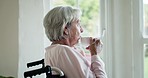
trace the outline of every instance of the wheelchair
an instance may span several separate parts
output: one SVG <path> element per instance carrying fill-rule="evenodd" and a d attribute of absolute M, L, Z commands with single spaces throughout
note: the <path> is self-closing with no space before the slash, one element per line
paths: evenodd
<path fill-rule="evenodd" d="M 40 65 L 41 63 L 42 67 L 40 68 L 28 71 L 25 71 L 24 74 L 24 78 L 30 77 L 31 78 L 34 76 L 36 76 L 42 74 L 46 74 L 46 78 L 65 78 L 65 76 L 63 72 L 58 68 L 56 67 L 52 67 L 48 65 L 46 67 L 44 64 L 44 59 L 43 59 L 36 61 L 28 63 L 27 64 L 28 69 L 29 68 L 33 66 Z M 52 71 L 56 72 L 57 73 L 59 74 L 53 74 Z"/>

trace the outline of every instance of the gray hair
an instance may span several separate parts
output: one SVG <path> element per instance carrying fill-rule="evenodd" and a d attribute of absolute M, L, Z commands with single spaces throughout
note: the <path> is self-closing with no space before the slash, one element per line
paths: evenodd
<path fill-rule="evenodd" d="M 70 26 L 71 22 L 73 22 L 75 20 L 80 19 L 81 13 L 81 12 L 78 8 L 74 8 L 70 6 L 58 6 L 54 8 L 49 11 L 44 18 L 44 22 L 43 23 L 45 28 L 45 32 L 49 40 L 52 41 L 63 39 L 64 37 L 63 33 L 64 31 L 65 26 L 68 26 L 66 27 Z"/>

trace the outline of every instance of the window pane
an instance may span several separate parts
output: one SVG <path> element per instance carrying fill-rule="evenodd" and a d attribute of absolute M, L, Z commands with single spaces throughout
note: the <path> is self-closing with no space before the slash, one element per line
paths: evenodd
<path fill-rule="evenodd" d="M 148 37 L 148 0 L 143 0 L 143 6 L 144 10 L 143 8 L 144 13 L 143 11 L 144 15 L 143 13 L 144 17 L 143 15 L 144 21 L 144 28 L 143 26 L 144 30 L 143 33 L 144 37 Z"/>
<path fill-rule="evenodd" d="M 89 36 L 98 37 L 100 34 L 99 35 L 100 31 L 100 15 L 99 17 L 100 13 L 100 5 L 98 4 L 100 4 L 99 0 L 79 0 L 79 6 L 83 13 L 81 20 L 82 26 L 84 30 L 83 36 Z"/>
<path fill-rule="evenodd" d="M 145 45 L 144 46 L 145 55 L 144 62 L 144 78 L 148 78 L 148 44 L 147 44 Z"/>
<path fill-rule="evenodd" d="M 91 36 L 96 37 L 100 36 L 100 15 L 99 17 L 100 13 L 100 9 L 98 8 L 100 8 L 99 4 L 100 4 L 99 0 L 53 0 L 53 6 L 62 5 L 68 5 L 75 6 L 79 7 L 82 11 L 81 25 L 82 25 L 84 32 L 83 31 L 82 36 Z"/>
<path fill-rule="evenodd" d="M 52 0 L 52 7 L 59 5 L 66 5 L 77 6 L 77 5 L 76 1 L 78 0 Z"/>

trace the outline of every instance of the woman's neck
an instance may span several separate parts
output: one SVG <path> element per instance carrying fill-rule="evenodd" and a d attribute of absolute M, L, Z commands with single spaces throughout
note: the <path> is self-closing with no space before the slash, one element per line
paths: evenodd
<path fill-rule="evenodd" d="M 63 39 L 61 40 L 53 41 L 51 45 L 54 44 L 58 44 L 67 45 L 71 47 L 73 47 L 73 45 L 71 45 L 69 40 L 67 39 Z"/>

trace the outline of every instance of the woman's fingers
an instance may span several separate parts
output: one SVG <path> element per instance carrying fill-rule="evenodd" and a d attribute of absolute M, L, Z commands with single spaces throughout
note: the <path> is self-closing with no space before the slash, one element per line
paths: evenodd
<path fill-rule="evenodd" d="M 90 39 L 90 45 L 87 47 L 85 48 L 88 50 L 90 50 L 91 54 L 91 55 L 95 55 L 101 52 L 103 44 L 102 43 L 100 39 L 94 38 L 95 39 Z"/>

